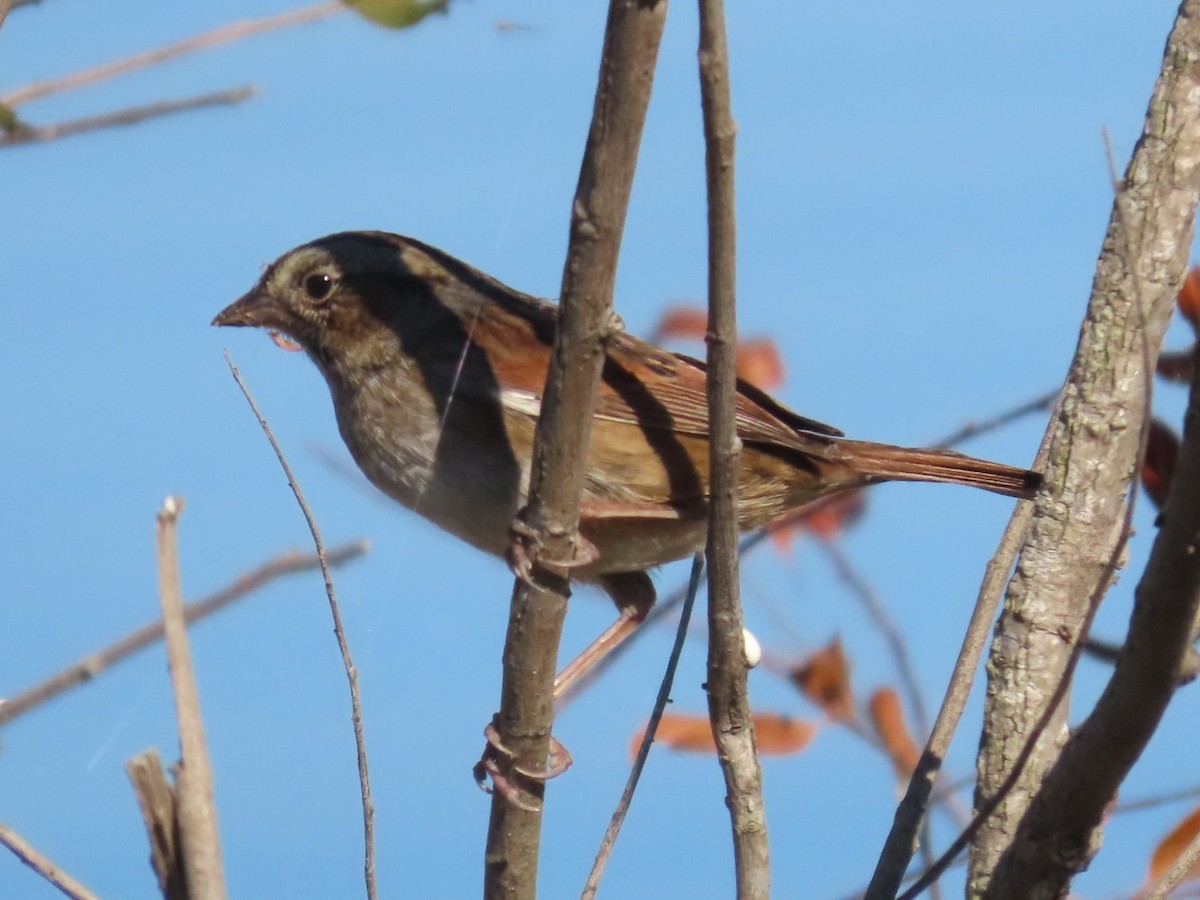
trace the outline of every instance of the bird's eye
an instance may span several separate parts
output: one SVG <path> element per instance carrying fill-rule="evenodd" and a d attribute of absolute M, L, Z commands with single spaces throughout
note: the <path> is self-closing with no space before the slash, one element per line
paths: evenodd
<path fill-rule="evenodd" d="M 333 291 L 335 283 L 333 277 L 327 273 L 319 273 L 307 276 L 304 280 L 303 285 L 305 292 L 311 301 L 318 302 L 327 299 Z"/>

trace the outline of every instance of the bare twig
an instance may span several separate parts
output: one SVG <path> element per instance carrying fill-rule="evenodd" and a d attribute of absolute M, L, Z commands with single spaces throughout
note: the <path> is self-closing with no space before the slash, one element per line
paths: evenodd
<path fill-rule="evenodd" d="M 225 358 L 231 372 L 278 459 L 311 533 L 323 576 L 336 638 L 348 681 L 352 713 L 352 722 L 356 745 L 364 834 L 364 877 L 368 899 L 373 900 L 377 897 L 374 846 L 374 810 L 371 791 L 357 671 L 353 663 L 345 632 L 323 541 L 314 516 L 275 436 L 227 352 Z"/>
<path fill-rule="evenodd" d="M 864 900 L 893 900 L 914 852 L 915 840 L 925 816 L 938 774 L 967 703 L 976 671 L 985 648 L 999 597 L 1032 517 L 1030 504 L 1020 504 L 1013 515 L 994 556 L 987 566 L 972 615 L 942 703 L 924 750 L 895 814 L 893 825 L 886 840 Z"/>
<path fill-rule="evenodd" d="M 930 446 L 937 448 L 949 448 L 1009 424 L 1029 414 L 1051 409 L 1059 394 L 1057 389 L 1029 400 L 1001 413 L 983 420 L 965 422 L 962 426 Z"/>
<path fill-rule="evenodd" d="M 592 121 L 573 205 L 570 236 L 555 339 L 534 445 L 529 504 L 521 514 L 530 534 L 531 575 L 529 581 L 516 580 L 505 647 L 501 705 L 495 721 L 500 740 L 514 755 L 496 760 L 500 776 L 522 788 L 531 802 L 515 803 L 500 790 L 493 797 L 485 858 L 485 897 L 524 900 L 535 895 L 544 783 L 514 778 L 516 768 L 539 772 L 546 764 L 553 713 L 553 678 L 568 589 L 566 571 L 545 561 L 573 558 L 584 479 L 584 462 L 604 354 L 604 341 L 614 328 L 611 307 L 617 259 L 667 5 L 665 0 L 635 3 L 611 0 Z"/>
<path fill-rule="evenodd" d="M 61 869 L 47 857 L 31 845 L 16 832 L 5 824 L 0 823 L 0 843 L 13 852 L 19 860 L 32 869 L 66 896 L 78 900 L 98 900 L 97 896 Z"/>
<path fill-rule="evenodd" d="M 65 669 L 27 690 L 0 704 L 0 727 L 78 685 L 91 680 L 108 668 L 161 639 L 163 635 L 163 622 L 160 618 L 143 626 L 97 652 L 84 657 Z M 316 555 L 287 551 L 239 577 L 229 585 L 202 599 L 186 604 L 184 608 L 185 620 L 190 624 L 203 619 L 242 599 L 270 582 L 283 576 L 319 568 L 320 560 Z M 363 555 L 370 549 L 368 542 L 360 540 L 334 548 L 326 555 L 328 563 L 332 568 Z"/>
<path fill-rule="evenodd" d="M 822 539 L 818 541 L 838 576 L 861 602 L 889 649 L 902 687 L 906 695 L 919 735 L 924 736 L 929 733 L 928 711 L 909 654 L 906 639 L 884 605 L 883 601 L 843 551 L 836 539 Z M 925 867 L 930 868 L 936 862 L 932 841 L 932 831 L 928 817 L 922 821 L 920 848 Z M 941 895 L 936 881 L 930 889 L 935 900 Z"/>
<path fill-rule="evenodd" d="M 882 599 L 843 551 L 836 539 L 820 539 L 818 542 L 840 579 L 860 601 L 883 638 L 889 649 L 901 684 L 906 694 L 919 734 L 927 735 L 929 727 L 928 712 L 909 653 L 905 637 L 887 610 Z"/>
<path fill-rule="evenodd" d="M 1111 810 L 1112 815 L 1118 815 L 1151 809 L 1200 797 L 1200 787 L 1193 787 L 1187 789 L 1155 795 L 1117 804 Z"/>
<path fill-rule="evenodd" d="M 738 575 L 737 499 L 740 445 L 735 418 L 736 367 L 734 152 L 736 128 L 731 109 L 729 60 L 722 0 L 700 0 L 699 68 L 705 141 L 708 208 L 708 363 L 707 396 L 710 426 L 710 498 L 708 528 L 709 644 L 707 690 L 711 723 L 727 790 L 726 801 L 731 816 L 738 898 L 769 897 L 769 854 L 761 773 L 748 694 L 743 621 Z"/>
<path fill-rule="evenodd" d="M 582 900 L 590 900 L 595 897 L 601 877 L 611 855 L 616 840 L 624 821 L 643 770 L 661 718 L 669 699 L 678 662 L 682 652 L 703 568 L 703 555 L 697 554 L 694 559 L 674 642 L 652 711 L 625 787 L 607 829 L 581 896 Z"/>
<path fill-rule="evenodd" d="M 175 526 L 184 504 L 180 498 L 168 496 L 156 517 L 157 530 L 158 579 L 168 662 L 173 690 L 180 737 L 181 760 L 178 771 L 176 795 L 180 845 L 190 900 L 224 900 L 226 893 L 216 818 L 211 765 L 207 751 L 197 689 L 188 642 L 179 577 Z"/>
<path fill-rule="evenodd" d="M 1200 834 L 1196 834 L 1189 842 L 1187 846 L 1168 871 L 1162 875 L 1145 896 L 1145 900 L 1166 900 L 1174 889 L 1184 881 L 1200 861 Z"/>
<path fill-rule="evenodd" d="M 184 40 L 49 81 L 35 82 L 0 95 L 0 104 L 13 107 L 58 93 L 96 83 L 118 75 L 171 60 L 187 54 L 209 49 L 262 33 L 311 22 L 342 12 L 346 7 L 340 2 L 328 2 L 259 19 L 236 22 Z"/>
<path fill-rule="evenodd" d="M 50 141 L 108 128 L 138 124 L 144 121 L 215 106 L 237 105 L 255 95 L 258 91 L 253 85 L 221 91 L 178 100 L 160 102 L 127 108 L 100 115 L 85 117 L 45 126 L 35 126 L 20 124 L 10 132 L 0 135 L 0 148 Z"/>
<path fill-rule="evenodd" d="M 128 761 L 125 768 L 135 792 L 151 849 L 151 863 L 159 883 L 160 892 L 165 900 L 190 900 L 184 871 L 179 839 L 178 806 L 175 791 L 169 782 L 157 752 L 151 749 L 139 754 Z"/>

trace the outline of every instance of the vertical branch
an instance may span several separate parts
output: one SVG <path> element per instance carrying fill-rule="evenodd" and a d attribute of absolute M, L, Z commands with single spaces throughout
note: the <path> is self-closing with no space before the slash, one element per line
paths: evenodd
<path fill-rule="evenodd" d="M 498 776 L 521 789 L 532 802 L 515 802 L 501 790 L 494 794 L 485 857 L 485 897 L 531 898 L 535 895 L 544 784 L 519 777 L 518 769 L 538 772 L 546 766 L 553 712 L 553 679 L 569 587 L 567 570 L 551 561 L 572 560 L 577 537 L 587 449 L 607 337 L 614 327 L 611 306 L 617 258 L 667 5 L 666 0 L 612 1 L 609 10 L 593 116 L 573 205 L 569 247 L 564 273 L 558 324 L 534 446 L 529 503 L 521 515 L 529 533 L 530 576 L 515 583 L 503 661 L 501 704 L 495 723 L 501 742 L 513 755 L 497 760 Z"/>
<path fill-rule="evenodd" d="M 734 146 L 736 129 L 731 110 L 728 55 L 722 0 L 700 0 L 699 64 L 705 134 L 708 205 L 709 322 L 707 395 L 710 424 L 710 501 L 707 549 L 709 598 L 709 649 L 707 687 L 713 731 L 725 780 L 733 835 L 738 898 L 764 898 L 769 896 L 769 857 L 760 770 L 747 690 L 747 675 L 738 574 L 737 488 L 740 447 L 734 416 L 736 373 Z"/>
<path fill-rule="evenodd" d="M 213 781 L 187 636 L 179 576 L 176 540 L 176 525 L 183 506 L 181 498 L 168 496 L 157 516 L 158 577 L 169 669 L 173 688 L 180 736 L 181 758 L 177 779 L 177 812 L 184 869 L 190 897 L 194 900 L 224 900 L 226 894 L 213 795 Z"/>
<path fill-rule="evenodd" d="M 1024 748 L 1075 664 L 1074 644 L 1084 636 L 1127 533 L 1127 491 L 1136 471 L 1156 355 L 1186 270 L 1200 185 L 1200 1 L 1184 0 L 1166 45 L 1161 71 L 1148 105 L 1143 131 L 1115 197 L 1074 359 L 1043 447 L 1047 487 L 1036 500 L 1032 525 L 1006 596 L 990 659 L 976 802 L 980 810 L 993 804 L 1026 752 Z M 1053 768 L 1065 779 L 1085 776 L 1081 766 L 1068 776 L 1059 761 L 1066 738 L 1067 704 L 1063 702 L 1036 744 L 1027 764 L 972 846 L 969 880 L 973 892 L 983 892 L 994 877 L 1001 896 L 1036 896 L 1040 878 L 1055 892 L 1093 855 L 1099 817 L 1092 814 L 1112 799 L 1074 793 L 1061 819 L 1031 842 L 1021 836 L 1045 804 L 1037 798 Z M 1110 785 L 1103 777 L 1090 786 L 1104 792 Z"/>

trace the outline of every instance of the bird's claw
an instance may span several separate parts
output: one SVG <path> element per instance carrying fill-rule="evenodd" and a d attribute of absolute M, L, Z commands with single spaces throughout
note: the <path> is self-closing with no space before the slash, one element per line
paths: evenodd
<path fill-rule="evenodd" d="M 514 575 L 532 586 L 532 573 L 535 557 L 540 564 L 561 569 L 569 569 L 589 565 L 599 560 L 600 554 L 595 544 L 578 532 L 574 536 L 569 558 L 565 559 L 549 557 L 544 554 L 539 532 L 519 515 L 511 523 L 509 529 L 509 545 L 505 555 L 506 560 Z"/>
<path fill-rule="evenodd" d="M 487 742 L 481 758 L 473 768 L 473 774 L 479 787 L 487 793 L 497 792 L 513 805 L 526 811 L 535 812 L 540 809 L 525 802 L 520 788 L 511 776 L 514 774 L 528 780 L 541 783 L 562 774 L 570 767 L 573 761 L 569 752 L 552 734 L 547 762 L 544 769 L 537 771 L 511 763 L 514 753 L 502 742 L 494 721 L 486 726 L 484 732 Z M 502 772 L 498 760 L 501 756 L 509 760 L 508 773 Z"/>

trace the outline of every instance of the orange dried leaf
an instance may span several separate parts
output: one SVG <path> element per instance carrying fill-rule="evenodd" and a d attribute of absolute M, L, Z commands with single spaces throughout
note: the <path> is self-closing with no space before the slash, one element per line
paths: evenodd
<path fill-rule="evenodd" d="M 1147 878 L 1149 883 L 1155 883 L 1173 866 L 1180 856 L 1200 831 L 1200 806 L 1182 821 L 1159 843 L 1152 857 Z M 1184 880 L 1189 881 L 1200 879 L 1200 865 L 1191 869 Z"/>
<path fill-rule="evenodd" d="M 770 755 L 787 755 L 800 752 L 810 743 L 817 730 L 816 726 L 806 721 L 769 713 L 758 713 L 753 716 L 757 745 L 760 753 Z M 675 750 L 715 754 L 716 746 L 711 731 L 711 725 L 707 716 L 665 713 L 660 721 L 655 740 Z M 645 728 L 633 737 L 630 755 L 635 756 L 640 746 Z"/>
<path fill-rule="evenodd" d="M 830 719 L 841 722 L 853 722 L 857 719 L 850 679 L 850 667 L 839 638 L 834 638 L 828 645 L 810 656 L 806 661 L 794 668 L 789 675 L 809 700 L 821 708 Z"/>
<path fill-rule="evenodd" d="M 1200 266 L 1192 268 L 1187 275 L 1177 297 L 1177 305 L 1181 313 L 1195 326 L 1200 325 Z"/>
<path fill-rule="evenodd" d="M 708 718 L 703 716 L 674 713 L 664 713 L 660 720 L 655 736 L 655 741 L 664 744 L 672 749 L 715 754 L 716 748 Z M 645 726 L 634 736 L 631 746 L 631 756 L 636 756 L 641 744 L 645 731 Z"/>
<path fill-rule="evenodd" d="M 738 342 L 735 353 L 735 362 L 736 372 L 739 377 L 753 385 L 765 390 L 777 387 L 782 384 L 785 378 L 785 367 L 774 340 L 767 338 L 754 338 Z"/>
<path fill-rule="evenodd" d="M 823 539 L 832 539 L 861 518 L 866 508 L 866 493 L 860 489 L 830 495 L 808 506 L 799 514 L 785 520 L 772 528 L 771 540 L 780 552 L 790 551 L 793 538 L 799 532 L 807 532 Z"/>
<path fill-rule="evenodd" d="M 699 307 L 687 305 L 679 305 L 669 309 L 661 316 L 650 340 L 657 343 L 666 340 L 703 340 L 706 336 L 708 324 L 707 312 Z"/>
<path fill-rule="evenodd" d="M 1145 457 L 1142 464 L 1141 479 L 1146 494 L 1158 509 L 1163 509 L 1178 459 L 1180 444 L 1179 438 L 1171 428 L 1160 420 L 1156 418 L 1151 421 L 1147 442 Z"/>
<path fill-rule="evenodd" d="M 893 688 L 886 687 L 877 690 L 871 695 L 868 705 L 869 714 L 874 728 L 883 743 L 898 778 L 907 780 L 915 769 L 920 753 L 908 730 L 899 696 Z"/>
<path fill-rule="evenodd" d="M 770 713 L 758 713 L 753 715 L 757 746 L 760 754 L 777 755 L 788 755 L 797 753 L 807 747 L 817 732 L 817 726 L 807 721 Z"/>

